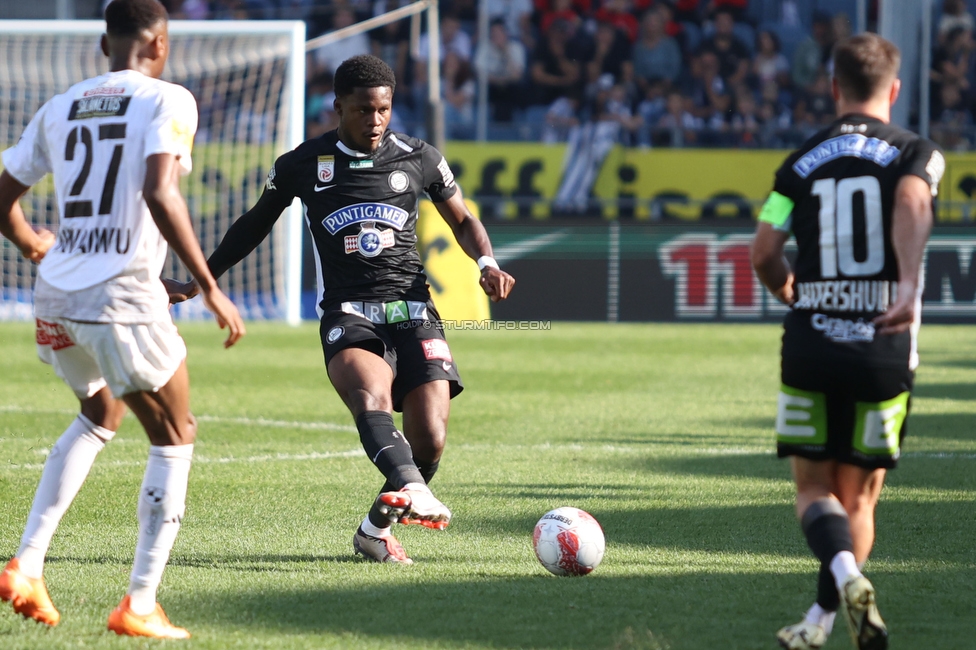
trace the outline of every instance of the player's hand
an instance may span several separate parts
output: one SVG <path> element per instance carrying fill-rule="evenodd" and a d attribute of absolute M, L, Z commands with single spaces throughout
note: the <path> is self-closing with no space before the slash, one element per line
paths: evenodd
<path fill-rule="evenodd" d="M 37 236 L 31 244 L 21 250 L 23 257 L 33 262 L 38 263 L 43 259 L 50 248 L 55 244 L 56 240 L 55 236 L 51 231 L 41 227 L 35 227 L 34 230 Z"/>
<path fill-rule="evenodd" d="M 195 281 L 191 280 L 185 283 L 174 279 L 166 278 L 160 278 L 167 292 L 170 304 L 177 304 L 193 298 L 200 293 L 199 287 Z"/>
<path fill-rule="evenodd" d="M 793 273 L 789 273 L 786 281 L 782 287 L 772 292 L 773 296 L 779 301 L 787 306 L 791 306 L 795 300 L 794 285 L 794 277 Z"/>
<path fill-rule="evenodd" d="M 224 343 L 224 347 L 228 348 L 235 344 L 238 340 L 246 334 L 245 326 L 237 308 L 218 287 L 209 292 L 204 292 L 203 297 L 205 305 L 214 315 L 221 329 L 228 328 L 228 337 Z"/>
<path fill-rule="evenodd" d="M 510 275 L 502 270 L 487 266 L 482 271 L 479 282 L 484 292 L 488 295 L 492 302 L 498 302 L 507 298 L 511 290 L 515 283 L 515 279 Z"/>
<path fill-rule="evenodd" d="M 877 333 L 883 335 L 890 335 L 908 331 L 915 320 L 917 304 L 917 287 L 914 283 L 908 282 L 903 283 L 899 282 L 897 290 L 897 296 L 895 302 L 890 305 L 886 312 L 875 318 L 872 322 L 878 329 Z"/>

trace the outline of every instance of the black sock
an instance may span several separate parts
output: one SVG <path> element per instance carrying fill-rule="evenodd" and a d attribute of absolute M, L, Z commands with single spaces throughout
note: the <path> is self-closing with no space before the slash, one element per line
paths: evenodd
<path fill-rule="evenodd" d="M 802 518 L 801 525 L 809 546 L 814 554 L 829 571 L 829 564 L 836 554 L 842 551 L 848 551 L 853 552 L 853 545 L 849 517 L 841 504 L 835 500 L 824 498 L 816 501 L 808 507 Z"/>
<path fill-rule="evenodd" d="M 417 466 L 419 471 L 423 477 L 425 482 L 429 484 L 439 468 L 439 461 L 428 462 L 415 460 Z"/>
<path fill-rule="evenodd" d="M 413 460 L 411 447 L 401 432 L 396 429 L 391 414 L 383 411 L 367 411 L 357 416 L 356 421 L 363 447 L 370 459 L 386 478 L 389 485 L 395 490 L 399 490 L 407 484 L 423 482 L 423 477 Z"/>
<path fill-rule="evenodd" d="M 837 610 L 839 606 L 839 595 L 834 578 L 828 564 L 822 562 L 820 568 L 818 575 L 818 582 L 816 603 L 824 610 L 828 612 L 833 612 Z"/>

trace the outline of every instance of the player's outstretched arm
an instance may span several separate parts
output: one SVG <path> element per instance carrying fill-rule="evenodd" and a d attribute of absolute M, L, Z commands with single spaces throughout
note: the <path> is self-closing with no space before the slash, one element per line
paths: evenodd
<path fill-rule="evenodd" d="M 148 157 L 143 196 L 160 232 L 189 271 L 200 288 L 207 308 L 213 313 L 221 329 L 228 328 L 228 337 L 224 343 L 225 347 L 230 347 L 245 334 L 245 327 L 238 310 L 219 288 L 207 264 L 192 227 L 186 204 L 180 192 L 178 183 L 179 173 L 177 157 L 171 154 L 155 154 Z"/>
<path fill-rule="evenodd" d="M 879 326 L 879 334 L 893 334 L 906 331 L 910 328 L 916 317 L 918 292 L 921 284 L 921 269 L 925 247 L 933 223 L 932 204 L 932 193 L 929 183 L 917 175 L 906 175 L 900 180 L 896 189 L 892 220 L 891 239 L 898 266 L 899 278 L 896 298 L 885 313 L 874 319 L 875 325 Z"/>
<path fill-rule="evenodd" d="M 446 201 L 434 203 L 438 211 L 451 228 L 458 243 L 469 257 L 478 261 L 481 268 L 480 284 L 493 303 L 506 299 L 514 286 L 515 280 L 511 275 L 499 269 L 493 257 L 491 244 L 487 233 L 483 225 L 469 210 L 464 202 L 460 188 Z"/>
<path fill-rule="evenodd" d="M 56 240 L 52 232 L 42 228 L 35 229 L 27 222 L 19 202 L 20 198 L 28 191 L 29 186 L 24 185 L 4 170 L 0 175 L 0 233 L 14 244 L 21 252 L 24 257 L 36 263 L 41 261 Z"/>
<path fill-rule="evenodd" d="M 767 222 L 759 222 L 751 248 L 751 261 L 759 279 L 780 302 L 789 305 L 794 302 L 793 282 L 794 278 L 789 263 L 784 254 L 785 245 L 791 233 L 775 229 L 773 225 Z"/>
<path fill-rule="evenodd" d="M 215 278 L 219 278 L 228 270 L 250 254 L 270 233 L 277 220 L 291 201 L 291 197 L 282 196 L 281 192 L 270 191 L 266 189 L 256 204 L 230 227 L 218 246 L 207 261 L 208 267 Z M 175 304 L 195 297 L 199 292 L 199 288 L 194 280 L 184 283 L 171 279 L 163 279 L 163 283 L 169 295 L 170 303 Z"/>

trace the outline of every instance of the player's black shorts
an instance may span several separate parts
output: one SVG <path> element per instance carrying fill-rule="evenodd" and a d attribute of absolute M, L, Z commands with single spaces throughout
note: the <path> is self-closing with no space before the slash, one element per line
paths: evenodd
<path fill-rule="evenodd" d="M 320 333 L 327 367 L 333 356 L 343 349 L 354 347 L 371 351 L 384 358 L 393 370 L 392 400 L 395 410 L 400 412 L 406 395 L 419 386 L 437 380 L 447 380 L 450 385 L 450 397 L 453 398 L 463 390 L 463 385 L 443 331 L 439 315 L 432 302 L 397 301 L 386 303 L 343 302 L 342 308 L 326 312 L 321 319 Z"/>
<path fill-rule="evenodd" d="M 874 346 L 873 329 L 860 328 L 860 340 L 848 341 L 856 324 L 833 323 L 833 330 L 824 330 L 822 319 L 813 319 L 817 314 L 795 312 L 788 315 L 784 337 L 782 364 L 782 380 L 776 424 L 778 456 L 795 455 L 813 460 L 833 460 L 870 469 L 895 467 L 906 431 L 914 373 L 909 368 L 909 359 L 903 348 L 903 341 L 890 341 L 878 336 Z M 858 355 L 855 351 L 866 347 L 866 354 Z M 848 343 L 856 344 L 862 348 L 851 348 Z"/>

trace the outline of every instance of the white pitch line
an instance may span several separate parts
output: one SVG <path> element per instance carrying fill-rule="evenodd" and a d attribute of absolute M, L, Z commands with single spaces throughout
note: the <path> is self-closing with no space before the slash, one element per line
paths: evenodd
<path fill-rule="evenodd" d="M 308 430 L 326 430 L 356 432 L 357 430 L 355 426 L 326 422 L 288 421 L 259 418 L 233 417 L 206 415 L 195 415 L 196 419 L 201 422 L 211 422 L 221 424 L 237 424 L 247 426 L 258 426 L 280 428 L 292 428 Z M 13 405 L 0 406 L 0 412 L 10 412 L 32 414 L 59 414 L 68 415 L 77 413 L 77 411 L 62 409 L 39 409 L 31 407 L 24 407 Z"/>
<path fill-rule="evenodd" d="M 364 455 L 364 451 L 360 448 L 337 452 L 311 452 L 299 454 L 272 454 L 244 457 L 217 457 L 195 456 L 192 461 L 194 465 L 203 464 L 263 463 L 268 462 L 279 462 L 317 460 L 340 458 L 352 458 Z M 103 463 L 96 463 L 96 467 L 140 467 L 145 466 L 145 460 L 137 461 L 114 461 Z M 32 463 L 26 464 L 14 464 L 0 465 L 0 469 L 31 470 L 38 470 L 43 468 L 44 464 Z"/>
<path fill-rule="evenodd" d="M 541 443 L 532 445 L 499 443 L 464 443 L 451 446 L 455 449 L 473 451 L 480 449 L 520 449 L 536 451 L 600 451 L 614 453 L 637 453 L 649 451 L 650 445 L 634 445 L 626 446 L 595 443 L 591 444 L 569 443 Z M 197 421 L 248 426 L 355 432 L 356 427 L 328 422 L 287 421 L 256 418 L 197 415 Z M 360 455 L 362 450 L 352 450 L 348 452 L 332 453 L 284 454 L 238 458 L 233 457 L 212 459 L 197 457 L 193 462 L 208 463 L 255 462 L 283 460 L 297 461 Z M 768 448 L 734 447 L 712 447 L 708 448 L 683 448 L 679 450 L 698 456 L 773 455 L 775 450 Z M 901 457 L 942 460 L 976 460 L 976 453 L 964 452 L 906 452 Z M 14 405 L 0 405 L 0 412 L 12 412 L 40 414 L 73 414 L 77 411 L 48 409 L 39 409 Z M 39 464 L 0 465 L 7 468 L 37 469 L 44 466 Z M 117 461 L 114 465 L 123 466 L 133 464 L 128 461 Z M 0 443 L 10 440 L 0 438 Z"/>

